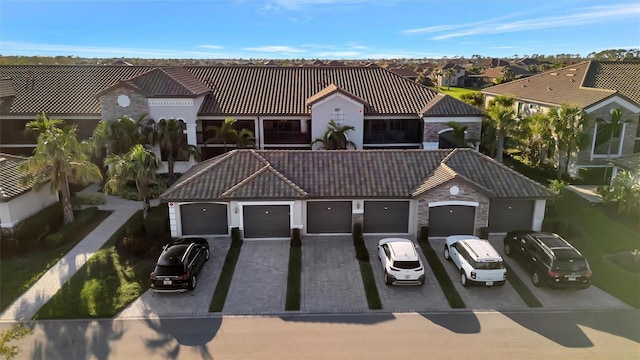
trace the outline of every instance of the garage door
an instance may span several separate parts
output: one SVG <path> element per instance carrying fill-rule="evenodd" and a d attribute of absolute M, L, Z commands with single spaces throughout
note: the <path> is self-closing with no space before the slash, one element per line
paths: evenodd
<path fill-rule="evenodd" d="M 365 201 L 364 206 L 364 216 L 363 233 L 408 233 L 409 211 L 409 201 Z"/>
<path fill-rule="evenodd" d="M 351 210 L 352 206 L 350 201 L 314 201 L 312 202 L 307 202 L 307 232 L 312 234 L 319 233 L 351 233 L 351 227 L 352 221 Z"/>
<path fill-rule="evenodd" d="M 446 236 L 456 234 L 474 234 L 475 207 L 471 206 L 455 205 L 451 205 L 447 206 L 438 206 L 429 208 L 429 236 Z"/>
<path fill-rule="evenodd" d="M 253 205 L 249 206 L 243 206 L 243 214 L 244 238 L 261 238 L 284 237 L 290 237 L 291 228 L 290 223 L 290 205 Z"/>
<path fill-rule="evenodd" d="M 534 201 L 530 200 L 493 200 L 490 202 L 489 215 L 489 232 L 505 232 L 515 230 L 529 230 L 532 226 L 534 207 Z"/>
<path fill-rule="evenodd" d="M 180 208 L 182 231 L 182 235 L 224 235 L 228 234 L 227 204 L 198 203 L 181 205 Z"/>

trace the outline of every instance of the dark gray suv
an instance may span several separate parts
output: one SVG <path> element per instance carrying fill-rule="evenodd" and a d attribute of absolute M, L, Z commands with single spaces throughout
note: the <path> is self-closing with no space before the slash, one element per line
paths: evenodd
<path fill-rule="evenodd" d="M 592 273 L 587 260 L 578 250 L 557 234 L 544 232 L 526 231 L 511 231 L 504 237 L 504 251 L 507 256 L 513 257 L 521 263 L 530 273 L 532 282 L 535 286 L 545 285 L 557 288 L 571 288 L 584 289 L 590 286 Z"/>

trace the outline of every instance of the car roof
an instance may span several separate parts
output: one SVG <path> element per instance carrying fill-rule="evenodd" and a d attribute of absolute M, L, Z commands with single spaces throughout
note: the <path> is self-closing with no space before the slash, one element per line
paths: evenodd
<path fill-rule="evenodd" d="M 379 245 L 388 244 L 396 259 L 401 260 L 418 260 L 418 255 L 416 251 L 414 243 L 410 240 L 402 238 L 387 238 L 379 241 Z"/>
<path fill-rule="evenodd" d="M 502 260 L 502 257 L 500 255 L 490 243 L 488 240 L 476 238 L 477 239 L 468 239 L 460 240 L 459 243 L 463 244 L 469 250 L 469 254 L 477 261 L 481 262 L 486 261 L 491 261 Z"/>
<path fill-rule="evenodd" d="M 470 239 L 480 239 L 476 236 L 472 235 L 463 235 L 459 234 L 461 235 L 453 235 L 447 236 L 446 240 L 446 244 L 451 245 L 461 240 Z"/>
<path fill-rule="evenodd" d="M 181 264 L 182 259 L 186 251 L 190 244 L 174 244 L 167 247 L 162 253 L 158 261 L 158 265 L 165 266 L 170 266 L 177 265 Z"/>

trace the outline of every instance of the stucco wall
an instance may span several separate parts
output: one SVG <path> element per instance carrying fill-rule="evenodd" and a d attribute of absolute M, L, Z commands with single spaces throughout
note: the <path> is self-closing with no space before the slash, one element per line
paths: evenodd
<path fill-rule="evenodd" d="M 327 129 L 327 125 L 333 118 L 335 109 L 339 108 L 344 115 L 343 126 L 348 125 L 355 127 L 355 130 L 346 132 L 348 139 L 355 143 L 357 149 L 362 149 L 363 145 L 364 125 L 364 112 L 363 105 L 357 102 L 352 99 L 340 94 L 334 94 L 312 105 L 311 128 L 311 140 L 318 138 L 322 138 Z M 320 145 L 316 144 L 313 149 L 317 149 Z"/>
<path fill-rule="evenodd" d="M 9 229 L 13 227 L 23 220 L 50 205 L 58 201 L 57 192 L 52 194 L 48 184 L 37 191 L 32 190 L 13 199 L 8 202 L 0 203 L 0 227 Z"/>

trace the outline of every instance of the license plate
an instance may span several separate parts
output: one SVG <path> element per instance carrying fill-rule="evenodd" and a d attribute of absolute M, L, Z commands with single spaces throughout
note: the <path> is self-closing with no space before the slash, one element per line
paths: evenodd
<path fill-rule="evenodd" d="M 493 285 L 493 281 L 487 281 L 486 284 L 488 286 L 492 286 Z"/>
<path fill-rule="evenodd" d="M 577 277 L 575 276 L 567 276 L 567 280 L 570 281 L 576 281 Z"/>
<path fill-rule="evenodd" d="M 404 278 L 406 279 L 410 279 L 410 275 L 405 275 Z"/>
<path fill-rule="evenodd" d="M 170 280 L 163 280 L 163 285 L 171 285 L 172 283 L 172 281 Z"/>

